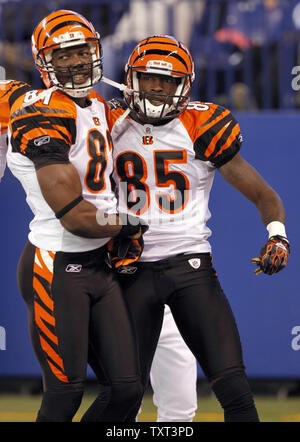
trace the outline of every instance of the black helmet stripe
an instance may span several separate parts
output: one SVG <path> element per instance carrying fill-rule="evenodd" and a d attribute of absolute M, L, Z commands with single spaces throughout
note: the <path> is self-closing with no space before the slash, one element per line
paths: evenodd
<path fill-rule="evenodd" d="M 46 23 L 48 24 L 52 21 L 62 17 L 70 16 L 74 17 L 74 14 L 70 13 L 66 14 L 62 14 L 51 19 Z M 38 45 L 40 37 L 40 35 L 43 29 L 43 27 L 41 27 L 41 28 L 38 35 L 36 45 L 37 43 L 37 47 Z"/>
<path fill-rule="evenodd" d="M 152 50 L 147 50 L 138 55 L 132 63 L 132 65 L 140 58 L 144 56 L 153 54 L 154 55 L 172 55 L 172 57 L 177 58 L 186 68 L 188 71 L 188 67 L 184 59 L 176 53 L 175 53 L 168 51 L 157 49 L 150 49 Z"/>
<path fill-rule="evenodd" d="M 191 63 L 192 63 L 191 55 L 189 53 L 179 40 L 176 44 L 176 42 L 170 42 L 170 37 L 165 37 L 161 36 L 160 38 L 165 38 L 169 40 L 167 41 L 155 40 L 151 41 L 152 37 L 147 38 L 143 44 L 142 42 L 139 46 L 141 49 L 141 47 L 149 44 L 153 44 L 166 45 L 178 47 L 184 51 L 188 57 Z"/>
<path fill-rule="evenodd" d="M 86 25 L 83 23 L 79 21 L 72 20 L 70 21 L 66 21 L 62 23 L 60 23 L 52 28 L 51 31 L 48 32 L 46 37 L 44 41 L 43 42 L 42 46 L 44 46 L 49 37 L 57 30 L 66 26 L 71 25 L 78 24 L 83 27 L 87 28 L 89 30 L 91 29 Z"/>
<path fill-rule="evenodd" d="M 151 40 L 152 37 L 148 38 L 150 39 L 145 40 L 145 42 L 140 44 L 140 48 L 141 47 L 148 44 L 161 44 L 165 45 L 174 46 L 178 47 L 179 45 L 178 44 L 174 42 L 174 44 L 172 41 L 172 44 L 169 40 L 165 42 L 163 41 L 156 40 L 152 41 Z"/>

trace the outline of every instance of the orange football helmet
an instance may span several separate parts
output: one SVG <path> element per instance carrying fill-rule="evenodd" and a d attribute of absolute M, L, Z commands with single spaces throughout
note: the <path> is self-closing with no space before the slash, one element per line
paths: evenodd
<path fill-rule="evenodd" d="M 173 37 L 166 35 L 160 35 L 147 38 L 138 43 L 132 52 L 125 67 L 125 71 L 127 87 L 133 90 L 132 95 L 125 91 L 124 96 L 126 103 L 131 110 L 140 119 L 144 121 L 162 120 L 174 118 L 182 112 L 187 106 L 190 100 L 188 96 L 195 76 L 194 71 L 194 64 L 189 50 L 180 42 Z M 159 95 L 164 99 L 163 104 L 156 106 L 150 103 L 148 97 L 152 94 L 148 92 L 141 92 L 139 86 L 139 73 L 143 73 L 170 76 L 177 78 L 177 88 L 175 94 L 171 96 L 173 102 L 169 105 L 170 99 L 170 95 Z"/>
<path fill-rule="evenodd" d="M 72 97 L 82 97 L 87 96 L 94 84 L 101 80 L 102 74 L 102 49 L 99 35 L 95 30 L 92 24 L 81 15 L 75 12 L 67 10 L 58 10 L 45 17 L 36 27 L 32 35 L 32 52 L 35 63 L 47 88 L 54 86 L 62 90 Z M 84 44 L 88 45 L 92 58 L 92 62 L 82 64 L 78 67 L 63 66 L 64 71 L 71 80 L 62 85 L 57 78 L 57 74 L 62 72 L 62 68 L 56 69 L 52 63 L 52 54 L 55 49 L 72 48 Z M 74 75 L 78 74 L 79 69 L 90 72 L 89 78 L 82 84 L 76 84 L 74 80 Z"/>

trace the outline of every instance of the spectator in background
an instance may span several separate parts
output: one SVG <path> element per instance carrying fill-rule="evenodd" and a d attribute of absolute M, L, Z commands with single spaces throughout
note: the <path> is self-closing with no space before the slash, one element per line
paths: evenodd
<path fill-rule="evenodd" d="M 124 67 L 127 62 L 128 55 L 137 43 L 147 35 L 172 34 L 186 45 L 190 44 L 194 26 L 200 20 L 205 6 L 206 0 L 191 1 L 189 0 L 131 0 L 128 12 L 124 14 L 118 23 L 113 34 L 102 39 L 103 54 L 105 59 L 104 70 L 104 76 L 119 82 L 123 82 L 124 76 Z M 111 88 L 103 83 L 97 84 L 97 91 L 106 99 L 110 99 L 116 95 Z"/>
<path fill-rule="evenodd" d="M 299 31 L 300 29 L 300 1 L 298 0 L 294 0 L 291 17 L 294 25 L 295 29 Z"/>
<path fill-rule="evenodd" d="M 59 9 L 66 3 L 64 0 L 50 0 L 47 2 L 33 0 L 29 0 L 25 2 L 16 0 L 12 2 L 0 0 L 0 65 L 5 66 L 6 70 L 7 78 L 16 78 L 21 81 L 27 82 L 32 87 L 37 89 L 45 87 L 37 71 L 32 69 L 31 36 L 32 29 L 35 24 L 52 11 Z M 115 2 L 88 0 L 85 2 L 76 2 L 76 8 L 77 12 L 82 14 L 95 24 L 96 28 L 101 29 L 101 37 L 110 33 L 123 14 L 127 11 L 130 0 L 124 0 L 120 2 Z"/>
<path fill-rule="evenodd" d="M 289 18 L 291 11 L 291 3 L 286 0 L 240 0 L 221 4 L 208 4 L 204 13 L 202 22 L 194 32 L 192 48 L 195 54 L 199 35 L 207 30 L 202 45 L 203 54 L 201 60 L 196 58 L 196 66 L 203 70 L 208 71 L 210 76 L 215 71 L 217 80 L 210 90 L 216 95 L 205 97 L 205 99 L 215 100 L 222 104 L 238 109 L 247 109 L 270 107 L 275 108 L 279 107 L 278 86 L 278 44 L 287 30 L 292 27 Z M 215 16 L 219 17 L 218 22 Z"/>

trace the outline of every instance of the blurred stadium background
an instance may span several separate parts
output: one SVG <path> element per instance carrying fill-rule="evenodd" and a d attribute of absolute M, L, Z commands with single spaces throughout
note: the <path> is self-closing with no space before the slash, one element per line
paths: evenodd
<path fill-rule="evenodd" d="M 33 28 L 46 15 L 56 9 L 72 9 L 89 18 L 101 34 L 104 54 L 104 76 L 123 82 L 123 68 L 135 43 L 146 36 L 164 33 L 174 35 L 190 48 L 195 62 L 196 79 L 193 85 L 192 100 L 215 102 L 230 108 L 239 121 L 244 139 L 242 154 L 269 182 L 283 199 L 287 214 L 287 230 L 291 245 L 290 263 L 284 271 L 271 277 L 264 275 L 254 276 L 250 258 L 256 256 L 266 239 L 266 234 L 254 207 L 217 176 L 213 187 L 210 207 L 212 215 L 209 225 L 213 232 L 211 239 L 215 267 L 236 316 L 242 339 L 246 368 L 264 421 L 300 421 L 300 302 L 298 277 L 299 249 L 299 202 L 300 74 L 300 0 L 50 0 L 46 2 L 35 0 L 0 0 L 0 76 L 4 79 L 15 79 L 27 81 L 35 88 L 43 87 L 38 74 L 33 66 L 30 47 L 30 39 Z M 19 255 L 26 241 L 31 214 L 25 202 L 23 191 L 7 170 L 0 186 L 1 210 L 1 246 L 0 267 L 1 285 L 0 318 L 0 421 L 34 421 L 41 394 L 40 372 L 29 342 L 25 306 L 19 295 L 16 282 L 16 268 Z M 199 409 L 196 419 L 201 421 L 222 420 L 220 408 L 213 398 L 199 366 L 198 373 Z M 141 420 L 155 421 L 155 411 L 150 396 L 145 399 Z M 87 397 L 81 406 L 85 407 L 95 391 L 95 382 L 92 372 L 88 370 Z M 120 95 L 118 91 L 100 84 L 97 90 L 107 99 Z"/>

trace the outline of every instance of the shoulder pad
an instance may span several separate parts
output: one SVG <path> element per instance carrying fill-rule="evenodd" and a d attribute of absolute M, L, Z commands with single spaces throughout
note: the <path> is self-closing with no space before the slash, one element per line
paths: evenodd
<path fill-rule="evenodd" d="M 204 161 L 209 161 L 217 167 L 220 167 L 232 159 L 235 154 L 240 150 L 242 142 L 242 137 L 239 125 L 237 121 L 228 109 L 221 106 L 213 106 L 212 111 L 197 129 L 196 134 L 196 138 L 194 142 L 195 158 Z"/>

